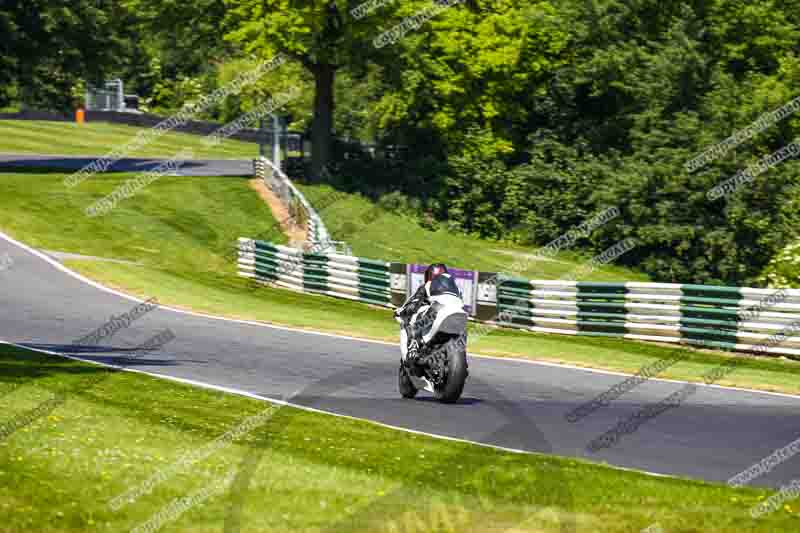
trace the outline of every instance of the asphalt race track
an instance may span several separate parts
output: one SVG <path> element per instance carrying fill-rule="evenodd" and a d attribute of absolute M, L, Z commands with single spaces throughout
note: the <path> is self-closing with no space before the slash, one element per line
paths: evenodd
<path fill-rule="evenodd" d="M 54 169 L 68 171 L 77 171 L 103 157 L 35 155 L 0 154 L 0 169 L 11 171 L 16 167 L 39 168 Z M 253 164 L 251 160 L 215 160 L 194 159 L 184 161 L 180 167 L 175 171 L 175 175 L 188 176 L 240 176 L 253 174 Z M 122 158 L 111 165 L 107 171 L 112 172 L 145 172 L 153 170 L 167 160 L 156 158 Z"/>
<path fill-rule="evenodd" d="M 177 337 L 160 351 L 132 361 L 136 368 L 153 373 L 200 381 L 273 398 L 301 390 L 292 403 L 430 433 L 520 449 L 587 458 L 625 467 L 723 482 L 800 436 L 800 398 L 702 386 L 682 404 L 645 423 L 636 433 L 624 435 L 614 447 L 590 454 L 586 444 L 646 404 L 658 402 L 681 387 L 679 383 L 651 380 L 576 423 L 567 423 L 563 414 L 622 380 L 621 376 L 550 365 L 474 357 L 470 358 L 470 374 L 462 401 L 455 405 L 437 404 L 424 392 L 415 400 L 401 400 L 397 391 L 398 348 L 390 345 L 192 315 L 165 309 L 154 310 L 110 338 L 105 346 L 83 350 L 70 344 L 115 316 L 130 310 L 136 303 L 117 295 L 91 286 L 0 236 L 0 258 L 7 252 L 13 261 L 9 269 L 0 271 L 0 340 L 118 364 L 127 364 L 124 352 L 169 327 Z M 776 486 L 800 476 L 800 458 L 793 458 L 752 484 Z"/>

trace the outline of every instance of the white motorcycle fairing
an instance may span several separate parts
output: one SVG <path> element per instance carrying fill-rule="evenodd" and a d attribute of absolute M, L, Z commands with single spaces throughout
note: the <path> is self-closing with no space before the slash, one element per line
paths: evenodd
<path fill-rule="evenodd" d="M 435 315 L 433 322 L 429 330 L 423 334 L 422 339 L 424 345 L 428 343 L 440 332 L 456 335 L 461 335 L 466 328 L 468 316 L 463 307 L 463 301 L 455 295 L 438 295 L 431 297 L 431 305 L 423 306 L 411 317 L 409 327 L 426 327 L 421 324 L 417 324 L 432 308 Z M 425 377 L 419 377 L 409 374 L 410 379 L 416 388 L 434 392 L 434 385 Z M 408 336 L 406 328 L 401 328 L 401 355 L 403 362 L 406 359 L 409 347 Z M 417 342 L 415 339 L 410 342 Z"/>
<path fill-rule="evenodd" d="M 451 295 L 431 296 L 432 306 L 436 312 L 436 316 L 430 331 L 423 335 L 422 339 L 424 343 L 430 342 L 437 333 L 441 332 L 456 335 L 461 334 L 466 328 L 468 318 L 468 314 L 464 311 L 464 306 L 463 302 L 459 297 Z"/>

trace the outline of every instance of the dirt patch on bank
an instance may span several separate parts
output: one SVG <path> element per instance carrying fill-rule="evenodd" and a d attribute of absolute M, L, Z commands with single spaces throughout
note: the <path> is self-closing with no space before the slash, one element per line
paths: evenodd
<path fill-rule="evenodd" d="M 270 208 L 273 215 L 280 224 L 282 231 L 289 239 L 289 246 L 298 247 L 306 240 L 306 229 L 304 225 L 298 225 L 295 220 L 291 217 L 288 209 L 280 200 L 274 192 L 259 178 L 252 178 L 249 182 L 250 187 L 257 192 L 260 197 L 265 201 Z"/>

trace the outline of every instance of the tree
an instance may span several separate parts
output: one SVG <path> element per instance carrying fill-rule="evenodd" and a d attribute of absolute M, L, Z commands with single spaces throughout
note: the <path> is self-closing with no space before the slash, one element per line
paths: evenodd
<path fill-rule="evenodd" d="M 0 6 L 0 88 L 0 105 L 8 105 L 15 97 L 32 106 L 65 111 L 72 109 L 72 88 L 84 78 L 95 82 L 102 80 L 104 73 L 118 65 L 122 44 L 117 34 L 118 24 L 130 16 L 116 0 L 6 0 Z"/>
<path fill-rule="evenodd" d="M 228 34 L 229 39 L 243 46 L 245 51 L 267 59 L 279 53 L 299 62 L 314 78 L 314 95 L 312 133 L 312 175 L 319 177 L 331 159 L 333 146 L 334 87 L 336 73 L 339 69 L 348 68 L 355 71 L 365 68 L 367 59 L 371 53 L 371 41 L 374 31 L 372 25 L 363 20 L 355 20 L 346 10 L 350 5 L 341 6 L 334 0 L 226 0 L 230 9 L 228 23 L 237 28 Z"/>
<path fill-rule="evenodd" d="M 378 121 L 386 135 L 400 135 L 399 142 L 413 143 L 421 131 L 430 131 L 449 154 L 459 154 L 473 142 L 467 138 L 474 129 L 490 131 L 494 150 L 501 155 L 524 149 L 528 132 L 540 122 L 535 99 L 544 93 L 555 71 L 569 60 L 569 22 L 558 16 L 556 7 L 548 0 L 477 0 L 444 9 L 428 22 L 429 28 L 410 33 L 387 55 L 377 56 L 375 60 L 381 62 L 388 78 L 381 99 L 375 106 Z M 430 2 L 413 2 L 404 5 L 397 13 L 401 16 L 410 16 Z"/>
<path fill-rule="evenodd" d="M 156 109 L 178 109 L 190 99 L 197 96 L 194 92 L 213 91 L 220 65 L 236 54 L 237 50 L 224 39 L 226 10 L 224 0 L 193 0 L 189 2 L 177 0 L 120 0 L 135 19 L 130 25 L 120 28 L 121 33 L 132 31 L 137 37 L 124 55 L 121 77 L 142 94 L 150 96 Z"/>

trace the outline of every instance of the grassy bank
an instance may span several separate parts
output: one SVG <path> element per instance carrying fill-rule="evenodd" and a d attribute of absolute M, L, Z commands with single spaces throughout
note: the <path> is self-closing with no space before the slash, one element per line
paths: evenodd
<path fill-rule="evenodd" d="M 101 156 L 123 146 L 145 129 L 126 125 L 98 122 L 85 123 L 14 120 L 0 120 L 0 153 L 23 154 L 90 156 Z M 171 157 L 188 147 L 194 149 L 194 158 L 203 159 L 251 159 L 258 156 L 258 144 L 228 139 L 215 146 L 205 146 L 202 142 L 203 136 L 169 132 L 137 151 L 129 153 L 125 157 Z"/>
<path fill-rule="evenodd" d="M 132 198 L 125 200 L 107 216 L 93 219 L 82 216 L 82 209 L 123 182 L 125 175 L 103 175 L 68 191 L 61 184 L 62 174 L 0 174 L 0 229 L 38 248 L 127 260 L 136 264 L 120 264 L 89 260 L 68 260 L 67 265 L 92 278 L 143 297 L 157 296 L 162 303 L 214 314 L 390 341 L 397 340 L 397 329 L 389 310 L 373 308 L 349 301 L 254 286 L 236 276 L 231 246 L 239 236 L 263 235 L 269 241 L 284 242 L 268 209 L 243 179 L 162 177 Z M 630 372 L 672 352 L 674 348 L 624 340 L 537 334 L 508 330 L 496 330 L 470 342 L 471 352 L 560 362 Z M 800 393 L 800 364 L 778 359 L 747 360 L 721 384 L 795 393 Z M 732 356 L 717 352 L 686 352 L 687 357 L 664 372 L 661 376 L 698 381 L 703 372 Z M 440 242 L 425 238 L 405 256 L 391 259 L 414 260 L 411 253 L 426 262 L 436 258 L 437 246 L 446 247 L 443 235 Z M 475 240 L 469 260 L 488 262 L 491 252 L 482 253 L 500 245 Z M 377 210 L 374 216 L 388 229 L 401 223 L 392 214 Z M 370 247 L 370 238 L 350 240 L 354 246 Z M 578 264 L 564 260 L 571 269 Z"/>
<path fill-rule="evenodd" d="M 184 177 L 162 176 L 130 198 L 121 200 L 108 215 L 91 218 L 84 215 L 84 209 L 136 176 L 133 172 L 96 175 L 73 188 L 67 189 L 62 182 L 67 173 L 0 173 L 0 197 L 2 228 L 39 248 L 131 261 L 147 268 L 158 268 L 177 276 L 190 278 L 194 274 L 227 274 L 233 271 L 233 265 L 225 257 L 238 237 L 256 231 L 284 244 L 285 240 L 268 207 L 249 187 L 245 178 Z"/>
<path fill-rule="evenodd" d="M 276 408 L 260 401 L 195 388 L 132 373 L 110 371 L 96 366 L 0 345 L 0 392 L 3 401 L 2 428 L 52 397 L 63 397 L 0 441 L 0 532 L 124 531 L 156 520 L 164 531 L 212 532 L 237 524 L 240 532 L 351 531 L 409 532 L 414 531 L 484 531 L 559 532 L 564 521 L 573 522 L 579 531 L 631 533 L 658 522 L 665 531 L 772 532 L 797 531 L 796 502 L 758 520 L 750 519 L 748 509 L 771 494 L 767 491 L 749 488 L 736 490 L 699 482 L 654 477 L 573 460 L 505 452 L 395 431 L 364 422 L 308 412 L 288 407 Z M 216 440 L 249 419 L 253 422 L 236 439 Z M 130 498 L 115 499 L 128 490 Z M 155 474 L 158 482 L 145 484 Z M 174 504 L 183 497 L 187 504 Z"/>
<path fill-rule="evenodd" d="M 300 185 L 301 189 L 313 205 L 320 206 L 320 214 L 335 239 L 344 240 L 351 246 L 355 255 L 363 257 L 380 258 L 409 263 L 426 263 L 438 261 L 457 267 L 494 272 L 502 271 L 510 272 L 515 263 L 524 266 L 515 275 L 532 279 L 556 279 L 567 274 L 575 274 L 580 281 L 649 281 L 645 274 L 611 264 L 602 266 L 591 272 L 581 273 L 580 268 L 592 257 L 577 250 L 566 250 L 551 258 L 537 258 L 533 256 L 534 249 L 480 239 L 443 230 L 431 231 L 422 228 L 415 218 L 402 216 L 379 208 L 362 196 L 349 194 L 334 202 L 334 190 L 324 185 Z"/>

